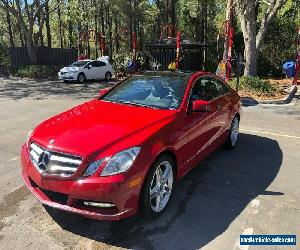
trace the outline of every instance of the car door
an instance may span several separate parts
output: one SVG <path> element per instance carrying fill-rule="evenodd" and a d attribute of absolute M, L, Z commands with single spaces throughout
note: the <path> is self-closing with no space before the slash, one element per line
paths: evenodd
<path fill-rule="evenodd" d="M 210 83 L 215 91 L 214 96 L 215 100 L 217 103 L 217 108 L 220 115 L 219 121 L 220 123 L 219 132 L 218 136 L 221 136 L 227 129 L 228 131 L 231 124 L 231 96 L 231 92 L 228 86 L 222 81 L 217 78 L 213 77 L 210 77 Z"/>
<path fill-rule="evenodd" d="M 91 71 L 92 75 L 93 78 L 91 79 L 101 79 L 105 78 L 105 73 L 107 72 L 106 69 L 106 63 L 101 61 L 93 61 L 92 63 L 92 67 Z"/>
<path fill-rule="evenodd" d="M 185 128 L 188 135 L 188 140 L 186 144 L 187 150 L 185 150 L 186 154 L 187 163 L 184 167 L 183 172 L 189 171 L 195 164 L 201 160 L 210 153 L 213 148 L 214 142 L 220 132 L 222 125 L 222 120 L 223 118 L 221 104 L 219 97 L 219 93 L 216 89 L 216 85 L 212 83 L 213 78 L 207 76 L 198 78 L 194 83 L 190 94 L 188 111 L 187 112 L 184 123 Z M 210 111 L 206 112 L 191 112 L 192 102 L 195 100 L 200 100 L 209 101 Z"/>
<path fill-rule="evenodd" d="M 107 64 L 105 62 L 99 61 L 98 62 L 99 67 L 98 74 L 98 79 L 103 79 L 105 78 L 105 74 L 108 70 L 107 69 Z"/>
<path fill-rule="evenodd" d="M 92 64 L 92 70 L 91 68 L 92 74 L 92 79 L 101 79 L 101 65 L 102 65 L 100 61 L 93 61 Z"/>
<path fill-rule="evenodd" d="M 83 69 L 85 71 L 83 72 L 85 75 L 87 80 L 94 79 L 93 76 L 94 78 L 93 73 L 93 62 L 90 62 L 86 65 L 85 65 Z"/>

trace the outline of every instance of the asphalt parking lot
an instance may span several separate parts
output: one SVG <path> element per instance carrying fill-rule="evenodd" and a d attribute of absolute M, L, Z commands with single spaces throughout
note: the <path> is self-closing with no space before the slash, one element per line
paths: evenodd
<path fill-rule="evenodd" d="M 113 85 L 115 83 L 91 83 L 86 86 L 75 84 L 67 84 L 56 81 L 24 81 L 0 78 L 0 192 L 0 249 L 100 249 L 119 248 L 142 249 L 227 249 L 244 250 L 249 248 L 238 244 L 240 234 L 296 234 L 300 238 L 300 98 L 298 94 L 290 105 L 279 106 L 269 105 L 249 107 L 244 108 L 241 126 L 240 142 L 237 148 L 231 152 L 220 148 L 201 163 L 176 185 L 170 205 L 165 213 L 160 218 L 150 221 L 138 215 L 120 222 L 106 222 L 96 221 L 44 207 L 31 194 L 24 185 L 21 178 L 19 159 L 19 151 L 28 131 L 35 125 L 49 117 L 96 96 L 100 88 Z M 248 247 L 251 249 L 285 249 L 284 247 Z"/>

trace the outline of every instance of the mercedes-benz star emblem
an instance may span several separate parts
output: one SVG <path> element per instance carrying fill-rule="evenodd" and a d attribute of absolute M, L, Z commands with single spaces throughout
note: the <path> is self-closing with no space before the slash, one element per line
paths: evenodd
<path fill-rule="evenodd" d="M 39 169 L 43 171 L 47 170 L 48 164 L 49 163 L 51 154 L 49 152 L 45 151 L 43 152 L 42 152 L 40 156 L 38 161 L 38 165 Z"/>

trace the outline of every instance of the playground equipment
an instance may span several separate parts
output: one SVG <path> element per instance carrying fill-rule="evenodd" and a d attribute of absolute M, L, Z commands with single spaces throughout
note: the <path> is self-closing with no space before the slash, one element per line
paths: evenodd
<path fill-rule="evenodd" d="M 298 83 L 299 74 L 300 68 L 300 26 L 298 30 L 298 35 L 297 50 L 296 58 L 295 71 L 295 76 L 293 82 L 294 85 L 297 85 Z"/>
<path fill-rule="evenodd" d="M 217 69 L 216 74 L 227 82 L 229 81 L 232 71 L 232 65 L 233 55 L 232 57 L 233 49 L 234 28 L 233 25 L 233 8 L 231 8 L 229 16 L 229 20 L 224 21 L 223 31 L 225 40 L 224 43 L 224 49 L 223 58 L 221 62 L 219 64 Z M 219 42 L 220 34 L 219 33 L 218 40 L 218 44 Z"/>
<path fill-rule="evenodd" d="M 166 25 L 163 29 L 160 35 L 160 39 L 151 43 L 146 46 L 149 52 L 151 68 L 155 70 L 175 70 L 177 69 L 182 70 L 203 70 L 203 48 L 205 45 L 181 38 L 181 34 L 178 30 L 174 25 Z M 165 37 L 166 33 L 168 35 Z"/>

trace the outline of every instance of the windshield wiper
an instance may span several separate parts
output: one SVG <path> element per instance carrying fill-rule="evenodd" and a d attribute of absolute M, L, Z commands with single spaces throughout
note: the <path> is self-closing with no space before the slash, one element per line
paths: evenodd
<path fill-rule="evenodd" d="M 136 106 L 141 107 L 147 107 L 153 109 L 160 109 L 149 105 L 139 103 L 126 101 L 120 101 L 120 103 L 125 104 Z"/>

